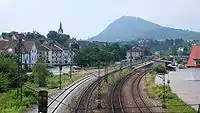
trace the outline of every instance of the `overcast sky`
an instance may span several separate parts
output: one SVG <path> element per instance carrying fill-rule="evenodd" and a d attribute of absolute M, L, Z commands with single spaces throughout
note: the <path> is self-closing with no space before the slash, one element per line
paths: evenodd
<path fill-rule="evenodd" d="M 64 33 L 67 33 L 74 37 L 84 39 L 96 35 L 108 26 L 112 22 L 116 19 L 124 15 L 129 16 L 137 16 L 164 26 L 168 26 L 170 27 L 200 31 L 200 0 L 0 0 L 0 33 L 5 32 L 13 31 L 23 32 L 28 31 L 32 32 L 34 30 L 46 35 L 49 30 L 58 30 L 59 26 L 59 22 L 62 21 Z"/>

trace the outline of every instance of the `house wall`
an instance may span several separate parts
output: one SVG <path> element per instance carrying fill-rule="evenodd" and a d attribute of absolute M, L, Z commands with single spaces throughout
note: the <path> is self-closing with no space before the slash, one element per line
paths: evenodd
<path fill-rule="evenodd" d="M 60 62 L 61 60 L 62 62 L 62 51 L 52 51 L 52 63 L 55 64 L 59 64 Z"/>
<path fill-rule="evenodd" d="M 22 63 L 28 63 L 26 64 L 30 63 L 29 60 L 29 54 L 27 53 L 23 53 L 22 56 Z"/>
<path fill-rule="evenodd" d="M 184 62 L 187 62 L 188 58 L 184 57 L 173 57 L 173 62 L 176 62 L 176 64 L 178 60 L 180 60 Z"/>
<path fill-rule="evenodd" d="M 34 45 L 33 45 L 30 53 L 31 59 L 30 58 L 31 64 L 35 64 L 38 59 L 36 46 Z"/>
<path fill-rule="evenodd" d="M 52 63 L 52 51 L 48 51 L 45 53 L 49 55 L 46 57 L 48 57 L 47 61 L 48 59 L 49 63 Z"/>
<path fill-rule="evenodd" d="M 141 56 L 142 54 L 142 52 L 132 52 L 132 54 L 133 60 Z M 126 52 L 126 59 L 129 60 L 130 60 L 131 54 L 131 52 Z"/>
<path fill-rule="evenodd" d="M 64 50 L 63 53 L 63 63 L 69 63 L 70 61 L 70 51 L 68 50 Z"/>

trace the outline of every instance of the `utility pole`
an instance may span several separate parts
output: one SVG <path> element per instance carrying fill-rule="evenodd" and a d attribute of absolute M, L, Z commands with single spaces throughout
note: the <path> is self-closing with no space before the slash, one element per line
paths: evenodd
<path fill-rule="evenodd" d="M 70 53 L 70 78 L 71 80 L 72 72 L 72 50 L 71 43 L 69 43 Z"/>
<path fill-rule="evenodd" d="M 101 103 L 101 87 L 100 74 L 100 60 L 98 63 L 98 104 L 97 108 L 102 108 Z"/>
<path fill-rule="evenodd" d="M 62 68 L 61 61 L 59 65 L 60 75 L 60 85 L 59 89 L 61 89 L 61 82 L 62 84 L 61 78 L 61 74 Z"/>
<path fill-rule="evenodd" d="M 132 67 L 132 62 L 133 58 L 132 53 L 133 52 L 131 47 L 131 52 L 130 57 L 131 69 Z"/>
<path fill-rule="evenodd" d="M 166 87 L 165 82 L 165 73 L 163 73 L 163 88 L 164 92 L 163 97 L 163 106 L 161 107 L 165 108 L 166 106 L 166 97 L 165 96 L 166 92 L 166 88 L 164 87 Z"/>
<path fill-rule="evenodd" d="M 20 100 L 22 103 L 22 81 L 23 83 L 22 76 L 22 40 L 23 39 L 19 38 L 18 47 L 18 76 L 20 76 L 20 77 L 17 81 L 17 97 L 18 99 L 19 92 L 18 81 L 20 84 Z"/>

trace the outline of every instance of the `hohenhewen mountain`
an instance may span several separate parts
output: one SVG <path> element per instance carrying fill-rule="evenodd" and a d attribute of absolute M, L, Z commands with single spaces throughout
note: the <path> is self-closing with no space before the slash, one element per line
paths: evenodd
<path fill-rule="evenodd" d="M 150 22 L 138 17 L 124 16 L 116 20 L 112 23 L 104 30 L 96 36 L 93 37 L 88 39 L 90 41 L 99 41 L 108 42 L 125 41 L 129 41 L 133 39 L 141 38 L 158 39 L 167 39 L 165 38 L 172 39 L 178 38 L 187 39 L 200 39 L 200 32 L 196 32 L 187 30 L 177 29 L 166 27 L 161 26 L 157 24 Z"/>

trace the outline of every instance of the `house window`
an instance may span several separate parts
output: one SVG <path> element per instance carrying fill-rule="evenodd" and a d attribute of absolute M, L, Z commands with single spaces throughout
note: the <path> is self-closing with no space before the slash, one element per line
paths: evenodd
<path fill-rule="evenodd" d="M 197 60 L 196 63 L 198 65 L 200 65 L 200 60 Z"/>

